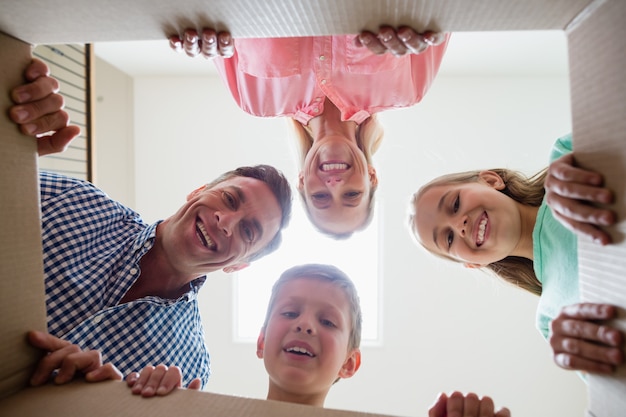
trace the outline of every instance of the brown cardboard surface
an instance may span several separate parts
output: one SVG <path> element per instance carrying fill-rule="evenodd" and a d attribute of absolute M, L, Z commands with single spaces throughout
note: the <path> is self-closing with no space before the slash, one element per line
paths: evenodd
<path fill-rule="evenodd" d="M 24 328 L 45 329 L 45 314 L 43 292 L 43 274 L 41 254 L 41 233 L 39 228 L 38 187 L 36 172 L 36 152 L 34 140 L 22 136 L 14 124 L 10 123 L 7 114 L 12 102 L 8 93 L 11 88 L 23 83 L 22 71 L 30 60 L 30 45 L 0 34 L 0 91 L 0 106 L 2 110 L 0 126 L 0 268 L 0 305 L 4 306 L 0 315 L 2 322 L 2 360 L 0 364 L 0 398 L 24 387 L 32 370 L 33 361 L 38 357 L 38 353 L 27 345 L 24 336 Z"/>
<path fill-rule="evenodd" d="M 609 186 L 616 190 L 616 205 L 621 219 L 625 219 L 626 129 L 626 55 L 626 3 L 622 0 L 446 0 L 397 1 L 325 0 L 317 2 L 218 0 L 174 2 L 143 0 L 128 2 L 113 0 L 103 4 L 77 0 L 58 1 L 53 8 L 44 0 L 5 1 L 0 19 L 0 30 L 32 43 L 41 43 L 160 39 L 175 26 L 206 25 L 229 28 L 235 37 L 256 36 L 285 36 L 359 32 L 363 28 L 376 28 L 380 23 L 412 25 L 418 29 L 429 28 L 445 31 L 547 29 L 566 30 L 569 39 L 574 140 L 579 161 L 604 173 Z M 2 218 L 8 226 L 19 225 L 10 235 L 3 230 L 0 239 L 2 296 L 0 306 L 4 332 L 0 352 L 0 357 L 16 362 L 25 348 L 22 334 L 30 328 L 40 327 L 43 293 L 40 282 L 30 283 L 24 277 L 39 281 L 41 264 L 36 192 L 36 174 L 32 143 L 19 142 L 14 128 L 4 117 L 0 122 L 2 138 L 0 187 Z M 123 384 L 79 384 L 66 388 L 50 387 L 24 390 L 0 402 L 0 415 L 65 415 L 69 409 L 77 414 L 132 415 L 138 413 L 160 415 L 204 413 L 216 416 L 249 415 L 309 415 L 299 413 L 332 414 L 332 410 L 302 410 L 297 406 L 182 391 L 153 403 L 121 392 Z M 626 260 L 625 221 L 611 229 L 617 243 L 604 249 L 581 239 L 579 249 L 582 294 L 585 300 L 608 302 L 626 308 Z M 626 377 L 623 367 L 615 377 L 589 377 L 590 414 L 599 417 L 621 416 L 626 408 Z M 4 89 L 14 84 L 24 65 L 24 48 L 14 41 L 2 40 L 0 51 L 3 63 L 2 76 Z M 11 378 L 14 370 L 3 363 L 0 372 L 9 390 L 21 389 L 25 377 Z M 27 234 L 30 238 L 17 246 L 15 238 Z M 623 310 L 617 325 L 625 326 Z M 342 412 L 336 415 L 360 415 Z"/>
<path fill-rule="evenodd" d="M 179 390 L 165 397 L 145 398 L 132 395 L 124 382 L 116 381 L 109 381 L 101 383 L 76 383 L 61 386 L 49 385 L 42 387 L 25 389 L 5 400 L 0 411 L 0 416 L 12 416 L 45 417 L 62 415 L 100 417 L 135 415 L 158 417 L 187 416 L 185 417 L 216 416 L 233 417 L 238 416 L 275 417 L 280 415 L 298 417 L 320 416 L 331 417 L 384 417 L 380 414 L 375 414 L 328 409 L 282 402 L 253 399 L 186 390 Z"/>
<path fill-rule="evenodd" d="M 586 18 L 572 27 L 568 34 L 570 53 L 570 72 L 572 83 L 572 108 L 574 143 L 577 161 L 583 166 L 597 170 L 605 175 L 606 184 L 615 191 L 615 203 L 611 207 L 617 211 L 620 222 L 609 230 L 617 244 L 601 247 L 584 239 L 579 239 L 579 254 L 580 288 L 583 301 L 610 303 L 621 307 L 620 318 L 614 323 L 626 332 L 626 185 L 624 179 L 626 175 L 626 83 L 624 69 L 626 59 L 623 40 L 626 36 L 626 7 L 623 1 L 598 1 Z M 590 375 L 588 383 L 589 397 L 589 410 L 597 417 L 623 416 L 626 409 L 626 368 L 622 366 L 614 377 Z M 597 33 L 593 40 L 589 33 Z"/>

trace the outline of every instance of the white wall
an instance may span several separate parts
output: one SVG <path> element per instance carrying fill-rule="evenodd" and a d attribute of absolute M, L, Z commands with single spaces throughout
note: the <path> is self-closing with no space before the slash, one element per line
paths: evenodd
<path fill-rule="evenodd" d="M 432 257 L 413 244 L 406 230 L 406 204 L 409 195 L 423 182 L 443 172 L 505 165 L 530 173 L 546 165 L 551 142 L 571 129 L 567 77 L 497 78 L 448 76 L 441 74 L 423 102 L 413 108 L 387 112 L 381 115 L 388 135 L 375 160 L 382 181 L 378 191 L 383 213 L 382 242 L 383 279 L 382 318 L 384 339 L 381 346 L 363 346 L 363 366 L 353 379 L 339 382 L 331 391 L 326 406 L 405 416 L 423 416 L 439 392 L 457 389 L 492 396 L 498 405 L 507 405 L 515 416 L 582 416 L 586 405 L 586 388 L 574 373 L 562 371 L 552 363 L 548 346 L 533 325 L 537 298 L 504 285 L 483 274 Z M 282 169 L 293 180 L 296 174 L 282 119 L 253 119 L 239 110 L 217 78 L 135 77 L 133 84 L 134 106 L 134 145 L 135 207 L 149 222 L 170 215 L 181 205 L 188 191 L 235 166 L 266 162 Z M 254 344 L 232 343 L 232 280 L 223 273 L 213 273 L 203 289 L 201 302 L 212 359 L 213 374 L 208 389 L 215 392 L 264 398 L 268 381 L 261 361 L 256 358 Z M 106 176 L 105 169 L 118 169 L 118 159 L 108 164 L 99 164 L 99 178 Z"/>
<path fill-rule="evenodd" d="M 133 79 L 96 56 L 96 70 L 97 78 L 94 83 L 95 94 L 95 110 L 93 142 L 93 179 L 99 186 L 108 191 L 111 197 L 124 204 L 131 207 L 135 205 L 134 156 L 133 127 Z"/>

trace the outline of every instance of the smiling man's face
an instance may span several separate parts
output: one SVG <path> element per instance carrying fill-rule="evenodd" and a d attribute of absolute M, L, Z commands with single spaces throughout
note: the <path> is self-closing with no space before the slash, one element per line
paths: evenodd
<path fill-rule="evenodd" d="M 282 212 L 279 203 L 266 183 L 255 178 L 236 176 L 219 183 L 210 188 L 201 187 L 190 194 L 185 205 L 160 225 L 164 250 L 170 261 L 178 270 L 197 276 L 220 269 L 230 272 L 238 270 L 248 265 L 247 259 L 252 255 L 266 246 L 274 237 L 280 228 Z"/>

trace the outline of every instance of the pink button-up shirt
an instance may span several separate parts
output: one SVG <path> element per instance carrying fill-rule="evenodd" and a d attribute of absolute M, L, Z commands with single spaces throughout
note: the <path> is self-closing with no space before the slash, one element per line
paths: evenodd
<path fill-rule="evenodd" d="M 217 58 L 213 60 L 221 76 L 226 83 L 239 107 L 252 115 L 264 117 L 289 116 L 306 125 L 311 119 L 324 111 L 325 96 L 336 105 L 341 112 L 342 121 L 350 120 L 360 124 L 374 113 L 389 109 L 407 107 L 419 102 L 426 93 L 438 71 L 449 37 L 440 46 L 431 46 L 421 54 L 396 57 L 389 54 L 375 55 L 366 48 L 353 46 L 354 35 L 313 37 L 241 39 L 235 39 L 235 55 L 231 58 Z"/>

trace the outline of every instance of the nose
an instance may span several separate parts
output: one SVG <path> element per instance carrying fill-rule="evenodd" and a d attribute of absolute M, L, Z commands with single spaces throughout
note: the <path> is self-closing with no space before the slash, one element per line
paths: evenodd
<path fill-rule="evenodd" d="M 309 335 L 313 335 L 314 333 L 314 327 L 310 319 L 304 315 L 300 315 L 297 320 L 295 324 L 294 332 L 297 333 L 305 333 Z"/>
<path fill-rule="evenodd" d="M 329 186 L 333 186 L 337 185 L 342 182 L 342 181 L 341 177 L 338 177 L 334 176 L 336 177 L 330 177 L 326 180 L 326 184 Z"/>
<path fill-rule="evenodd" d="M 228 237 L 232 236 L 232 233 L 234 226 L 235 219 L 233 214 L 228 213 L 224 212 L 216 211 L 215 214 L 216 222 L 218 230 L 221 230 L 224 234 L 224 235 Z"/>
<path fill-rule="evenodd" d="M 314 334 L 313 333 L 313 330 L 310 328 L 306 328 L 306 331 L 303 327 L 299 326 L 296 326 L 296 333 L 305 332 L 310 335 Z"/>
<path fill-rule="evenodd" d="M 455 220 L 456 224 L 454 228 L 455 228 L 457 232 L 460 236 L 465 236 L 467 227 L 468 220 L 468 216 L 466 215 L 461 215 Z"/>

